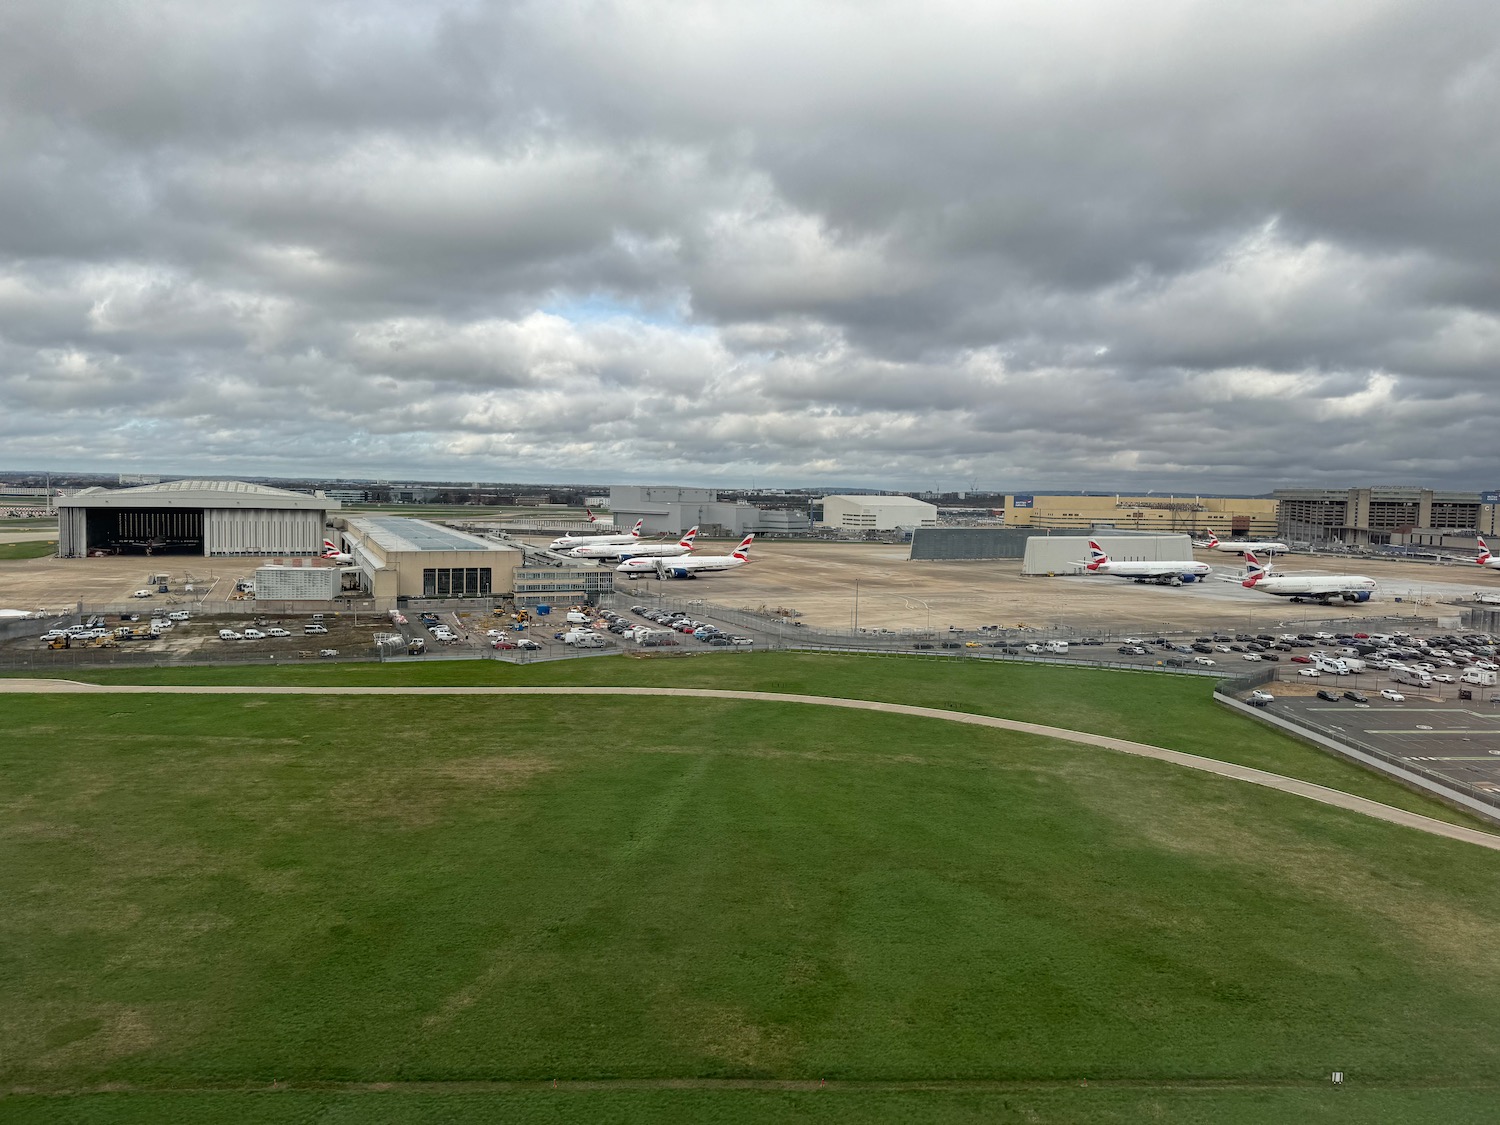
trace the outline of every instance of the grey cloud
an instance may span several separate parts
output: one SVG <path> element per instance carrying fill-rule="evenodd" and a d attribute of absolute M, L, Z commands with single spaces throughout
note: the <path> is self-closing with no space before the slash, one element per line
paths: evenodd
<path fill-rule="evenodd" d="M 31 0 L 0 11 L 0 435 L 15 465 L 103 465 L 395 475 L 825 480 L 928 487 L 940 477 L 1022 488 L 1133 481 L 1258 491 L 1286 481 L 1402 475 L 1437 483 L 1482 484 L 1498 413 L 1487 392 L 1500 362 L 1495 105 L 1500 89 L 1500 12 L 1476 1 L 1307 5 L 1052 5 L 470 3 L 116 7 Z"/>

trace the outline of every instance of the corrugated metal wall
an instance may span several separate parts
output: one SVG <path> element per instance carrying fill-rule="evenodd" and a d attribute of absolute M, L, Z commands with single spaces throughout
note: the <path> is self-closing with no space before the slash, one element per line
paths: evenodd
<path fill-rule="evenodd" d="M 83 557 L 87 550 L 86 522 L 88 509 L 77 507 L 58 507 L 59 527 L 59 557 Z"/>
<path fill-rule="evenodd" d="M 209 509 L 205 511 L 204 527 L 205 555 L 212 556 L 312 555 L 320 552 L 324 528 L 323 513 L 309 510 Z"/>
<path fill-rule="evenodd" d="M 1089 539 L 1093 538 L 1112 559 L 1119 561 L 1189 560 L 1193 558 L 1190 538 L 1185 534 L 1151 535 L 1100 535 L 1090 536 L 1031 536 L 1027 541 L 1022 569 L 1022 575 L 1070 574 L 1083 573 L 1082 561 L 1086 559 Z"/>
<path fill-rule="evenodd" d="M 956 561 L 960 560 L 1019 559 L 1024 557 L 1027 539 L 1035 533 L 1024 529 L 983 528 L 918 528 L 914 530 L 909 558 L 913 560 Z"/>

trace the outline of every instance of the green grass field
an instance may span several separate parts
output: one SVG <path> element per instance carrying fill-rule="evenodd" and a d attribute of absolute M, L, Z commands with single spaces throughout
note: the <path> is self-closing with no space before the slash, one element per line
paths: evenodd
<path fill-rule="evenodd" d="M 1213 702 L 1207 678 L 1005 662 L 804 653 L 755 653 L 643 659 L 606 658 L 518 665 L 497 661 L 438 661 L 395 664 L 337 664 L 102 670 L 56 673 L 61 677 L 104 683 L 173 684 L 250 684 L 459 686 L 502 685 L 676 686 L 768 691 L 882 700 L 996 716 L 1122 737 L 1280 773 L 1468 826 L 1489 829 L 1490 825 L 1242 717 Z"/>
<path fill-rule="evenodd" d="M 57 551 L 57 540 L 39 540 L 5 543 L 0 543 L 0 560 L 18 560 L 38 558 L 54 555 Z"/>
<path fill-rule="evenodd" d="M 1492 1121 L 1500 1046 L 1500 856 L 1266 790 L 1121 755 L 939 721 L 770 703 L 614 698 L 142 696 L 0 696 L 6 734 L 0 818 L 0 1119 L 54 1121 L 1170 1121 Z M 1203 682 L 1091 672 L 1048 690 L 1045 668 L 986 684 L 983 669 L 850 658 L 771 656 L 713 661 L 591 661 L 506 674 L 757 679 L 771 689 L 861 695 L 898 688 L 985 710 L 1047 706 L 1059 726 L 1110 728 L 1155 741 L 1243 735 L 1256 725 L 1202 703 Z M 505 669 L 436 664 L 383 670 L 439 678 Z M 1348 1089 L 1327 1088 L 1331 1069 L 1349 1074 Z"/>

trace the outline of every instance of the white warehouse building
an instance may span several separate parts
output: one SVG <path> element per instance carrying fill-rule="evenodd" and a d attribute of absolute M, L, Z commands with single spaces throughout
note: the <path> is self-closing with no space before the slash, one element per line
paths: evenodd
<path fill-rule="evenodd" d="M 936 527 L 938 515 L 936 506 L 911 497 L 895 495 L 831 495 L 822 498 L 823 518 L 819 526 L 852 531 L 887 531 L 903 528 Z"/>

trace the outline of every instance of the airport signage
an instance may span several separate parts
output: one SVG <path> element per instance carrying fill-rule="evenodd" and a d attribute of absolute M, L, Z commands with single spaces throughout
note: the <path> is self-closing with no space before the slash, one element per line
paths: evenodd
<path fill-rule="evenodd" d="M 1012 497 L 1012 507 L 1017 509 L 1034 507 L 1034 496 L 1030 494 L 1021 495 L 1019 494 Z"/>
<path fill-rule="evenodd" d="M 1500 505 L 1500 490 L 1494 491 L 1485 491 L 1480 493 L 1480 501 L 1482 505 Z"/>

